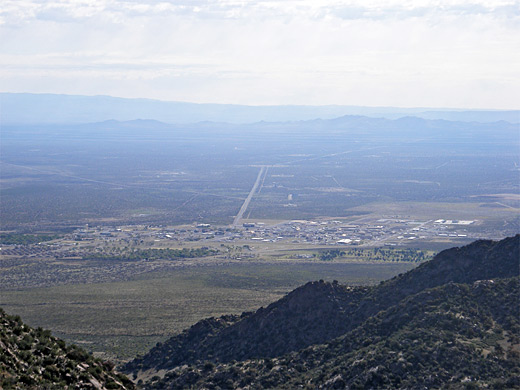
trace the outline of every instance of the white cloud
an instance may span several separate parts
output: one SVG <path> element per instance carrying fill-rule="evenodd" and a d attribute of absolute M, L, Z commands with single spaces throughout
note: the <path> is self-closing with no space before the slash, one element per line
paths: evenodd
<path fill-rule="evenodd" d="M 470 15 L 491 14 L 505 18 L 518 17 L 520 10 L 518 2 L 513 0 L 497 1 L 428 1 L 414 0 L 410 1 L 400 0 L 355 1 L 313 0 L 252 1 L 202 0 L 139 1 L 119 0 L 4 0 L 0 14 L 4 23 L 14 24 L 28 22 L 35 19 L 65 21 L 82 20 L 95 17 L 107 20 L 119 21 L 140 16 L 154 17 L 159 15 L 166 16 L 184 16 L 191 15 L 200 18 L 229 19 L 251 19 L 280 18 L 289 19 L 300 18 L 319 19 L 323 18 L 358 19 L 377 19 L 422 17 L 434 14 L 453 15 Z"/>
<path fill-rule="evenodd" d="M 520 82 L 519 28 L 520 6 L 517 1 L 383 1 L 379 0 L 355 1 L 159 1 L 155 2 L 110 0 L 46 1 L 4 0 L 0 13 L 0 82 L 4 91 L 18 91 L 102 94 L 206 102 L 228 102 L 252 104 L 337 104 L 511 108 L 517 105 Z"/>

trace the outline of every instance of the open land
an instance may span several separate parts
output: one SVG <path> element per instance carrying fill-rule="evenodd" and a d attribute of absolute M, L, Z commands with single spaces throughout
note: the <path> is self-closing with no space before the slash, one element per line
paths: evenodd
<path fill-rule="evenodd" d="M 372 284 L 411 269 L 415 263 L 396 262 L 392 263 L 359 262 L 349 264 L 344 262 L 290 264 L 231 264 L 223 266 L 204 266 L 148 273 L 120 282 L 63 285 L 44 288 L 22 289 L 14 291 L 2 291 L 0 304 L 6 311 L 24 316 L 31 325 L 53 329 L 55 334 L 69 341 L 81 344 L 91 351 L 116 360 L 130 359 L 138 353 L 143 353 L 156 343 L 188 327 L 202 318 L 252 310 L 265 306 L 279 298 L 292 289 L 310 280 L 335 280 L 350 284 Z"/>
<path fill-rule="evenodd" d="M 30 325 L 48 327 L 67 340 L 82 343 L 93 352 L 123 361 L 205 317 L 252 310 L 269 303 L 308 280 L 327 279 L 349 284 L 373 284 L 403 272 L 428 259 L 437 251 L 481 238 L 500 238 L 520 232 L 520 190 L 517 128 L 500 123 L 482 125 L 408 121 L 379 125 L 356 118 L 327 122 L 264 124 L 241 126 L 207 124 L 180 127 L 145 121 L 125 123 L 107 122 L 92 125 L 7 127 L 2 130 L 0 192 L 0 305 L 11 314 L 20 314 Z"/>

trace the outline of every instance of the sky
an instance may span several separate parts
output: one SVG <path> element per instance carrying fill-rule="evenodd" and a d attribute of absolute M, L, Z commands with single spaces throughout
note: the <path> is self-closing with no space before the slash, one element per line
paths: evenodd
<path fill-rule="evenodd" d="M 229 103 L 255 105 L 275 105 L 286 104 L 461 108 L 520 109 L 520 1 L 410 0 L 354 0 L 350 1 L 320 0 L 253 1 L 215 0 L 144 1 L 140 0 L 2 0 L 0 8 L 0 91 L 134 97 L 203 103 Z"/>

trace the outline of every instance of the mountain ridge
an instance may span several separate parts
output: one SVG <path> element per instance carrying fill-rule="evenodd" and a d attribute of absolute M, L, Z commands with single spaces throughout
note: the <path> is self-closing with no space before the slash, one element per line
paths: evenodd
<path fill-rule="evenodd" d="M 175 377 L 182 377 L 179 367 L 196 367 L 205 361 L 220 365 L 224 371 L 234 366 L 234 361 L 250 361 L 260 366 L 271 359 L 285 359 L 321 345 L 329 345 L 331 341 L 355 331 L 366 333 L 365 327 L 382 313 L 398 312 L 397 317 L 403 318 L 398 308 L 407 302 L 414 301 L 416 309 L 421 299 L 442 290 L 451 291 L 449 286 L 460 285 L 457 291 L 466 291 L 469 285 L 479 285 L 478 281 L 507 278 L 518 278 L 520 271 L 520 234 L 497 242 L 489 240 L 480 240 L 464 247 L 448 249 L 439 253 L 433 259 L 406 273 L 372 287 L 349 287 L 321 281 L 308 283 L 265 308 L 234 318 L 226 324 L 203 334 L 197 332 L 199 324 L 155 347 L 146 355 L 131 362 L 124 367 L 124 371 L 139 376 L 140 372 L 154 370 L 154 363 L 161 362 L 155 368 L 177 373 Z M 508 329 L 514 333 L 511 337 L 516 340 L 519 327 L 515 321 L 509 326 L 505 326 L 498 312 L 491 310 L 488 301 L 482 310 L 492 311 L 491 321 L 498 324 L 500 333 Z M 509 290 L 504 296 L 507 302 L 518 297 Z M 461 307 L 469 303 L 461 301 L 457 304 Z M 456 321 L 448 316 L 447 323 Z M 393 322 L 391 315 L 387 323 Z M 425 328 L 426 333 L 434 332 Z M 168 380 L 162 384 L 167 387 Z M 439 318 L 446 317 L 444 312 Z"/>
<path fill-rule="evenodd" d="M 255 359 L 238 362 L 221 363 L 213 366 L 207 363 L 178 367 L 167 373 L 162 380 L 150 381 L 145 388 L 150 389 L 178 389 L 187 387 L 205 388 L 292 389 L 296 388 L 317 389 L 424 389 L 429 388 L 470 389 L 483 387 L 515 389 L 520 387 L 520 351 L 518 297 L 520 290 L 519 276 L 492 281 L 481 281 L 470 284 L 450 283 L 427 290 L 407 298 L 399 304 L 377 314 L 352 331 L 321 345 L 315 345 L 274 359 Z M 498 306 L 506 308 L 506 313 L 492 309 Z M 467 305 L 468 300 L 474 304 Z"/>
<path fill-rule="evenodd" d="M 394 119 L 410 115 L 432 119 L 447 119 L 464 121 L 489 122 L 504 120 L 513 123 L 520 123 L 520 110 L 477 110 L 426 108 L 371 107 L 332 105 L 317 106 L 305 105 L 287 105 L 253 106 L 234 104 L 194 103 L 138 98 L 121 98 L 101 95 L 96 96 L 45 94 L 17 93 L 1 92 L 0 97 L 0 121 L 4 124 L 67 124 L 96 122 L 106 120 L 156 119 L 168 123 L 194 123 L 204 121 L 239 123 L 252 123 L 264 120 L 273 121 L 309 120 L 318 118 L 329 119 L 349 114 Z"/>
<path fill-rule="evenodd" d="M 238 139 L 257 139 L 265 143 L 264 137 L 268 136 L 270 140 L 279 140 L 296 136 L 304 140 L 325 138 L 343 140 L 345 136 L 382 143 L 386 145 L 404 142 L 412 137 L 426 137 L 434 139 L 450 139 L 454 142 L 467 142 L 468 138 L 476 137 L 482 142 L 503 142 L 514 143 L 517 139 L 518 125 L 503 121 L 494 123 L 464 122 L 425 119 L 416 117 L 410 117 L 395 119 L 377 118 L 355 115 L 346 115 L 330 119 L 320 119 L 280 122 L 258 122 L 240 125 L 241 124 L 204 121 L 184 124 L 171 124 L 153 119 L 139 119 L 124 121 L 112 119 L 96 122 L 73 124 L 57 124 L 14 125 L 2 124 L 2 132 L 5 137 L 22 137 L 26 136 L 61 137 L 71 138 L 78 137 L 116 137 L 127 138 L 149 136 L 164 138 L 186 137 L 203 139 L 209 136 L 232 136 Z"/>
<path fill-rule="evenodd" d="M 168 368 L 201 360 L 214 360 L 225 361 L 277 356 L 337 337 L 349 331 L 380 311 L 399 303 L 402 299 L 426 289 L 451 282 L 472 283 L 476 280 L 518 275 L 519 271 L 520 235 L 497 242 L 482 239 L 462 248 L 452 248 L 441 252 L 432 260 L 421 265 L 417 268 L 374 287 L 354 287 L 342 286 L 336 283 L 310 282 L 277 301 L 252 313 L 246 313 L 210 334 L 197 334 L 196 328 L 187 330 L 191 344 L 188 349 L 183 341 L 188 335 L 183 333 L 155 347 L 149 354 L 158 354 L 164 357 L 159 367 Z M 149 369 L 153 367 L 146 363 L 148 354 L 141 359 L 136 359 L 124 368 L 127 372 L 139 369 Z M 497 255 L 501 262 L 499 267 Z M 328 320 L 320 322 L 324 317 Z M 268 339 L 269 343 L 261 342 Z M 488 266 L 483 270 L 483 264 Z M 181 343 L 182 347 L 175 344 Z"/>

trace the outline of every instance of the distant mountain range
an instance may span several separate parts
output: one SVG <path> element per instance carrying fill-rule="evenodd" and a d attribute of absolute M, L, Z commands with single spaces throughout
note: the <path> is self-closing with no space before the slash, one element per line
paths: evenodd
<path fill-rule="evenodd" d="M 426 119 L 441 119 L 453 121 L 476 122 L 484 122 L 506 121 L 512 123 L 520 123 L 520 110 L 467 110 L 423 108 L 371 107 L 328 105 L 324 106 L 299 106 L 291 105 L 269 106 L 254 106 L 223 104 L 201 104 L 163 101 L 147 99 L 129 99 L 104 96 L 88 96 L 20 93 L 0 93 L 0 124 L 6 125 L 21 124 L 72 124 L 98 122 L 109 120 L 128 121 L 139 119 L 150 119 L 170 123 L 195 123 L 205 121 L 234 123 L 277 122 L 322 119 L 330 119 L 347 115 L 357 115 L 378 118 L 395 119 L 407 116 L 413 116 Z"/>
<path fill-rule="evenodd" d="M 265 308 L 241 315 L 206 319 L 152 349 L 149 353 L 127 364 L 123 371 L 145 380 L 146 389 L 218 388 L 279 389 L 307 388 L 312 389 L 451 388 L 456 389 L 479 388 L 520 388 L 520 235 L 497 242 L 481 240 L 464 247 L 445 250 L 429 261 L 411 271 L 373 287 L 351 287 L 320 281 L 306 284 Z"/>
<path fill-rule="evenodd" d="M 319 119 L 284 122 L 258 122 L 246 124 L 239 124 L 215 122 L 203 122 L 180 124 L 171 124 L 151 119 L 140 119 L 124 121 L 114 120 L 76 124 L 34 124 L 30 126 L 22 124 L 2 124 L 2 135 L 6 137 L 32 137 L 36 134 L 40 137 L 54 137 L 63 136 L 69 138 L 93 137 L 98 139 L 117 138 L 117 139 L 151 137 L 155 139 L 169 139 L 181 136 L 184 137 L 206 139 L 213 137 L 229 136 L 235 139 L 267 139 L 273 142 L 287 142 L 288 138 L 300 140 L 311 138 L 325 138 L 331 141 L 339 137 L 354 137 L 358 140 L 374 137 L 388 145 L 401 142 L 418 136 L 430 139 L 445 140 L 452 142 L 466 142 L 470 139 L 477 139 L 481 142 L 505 142 L 511 145 L 518 143 L 519 124 L 502 121 L 489 123 L 423 119 L 409 116 L 396 119 L 377 118 L 355 115 L 345 115 L 331 119 Z"/>

